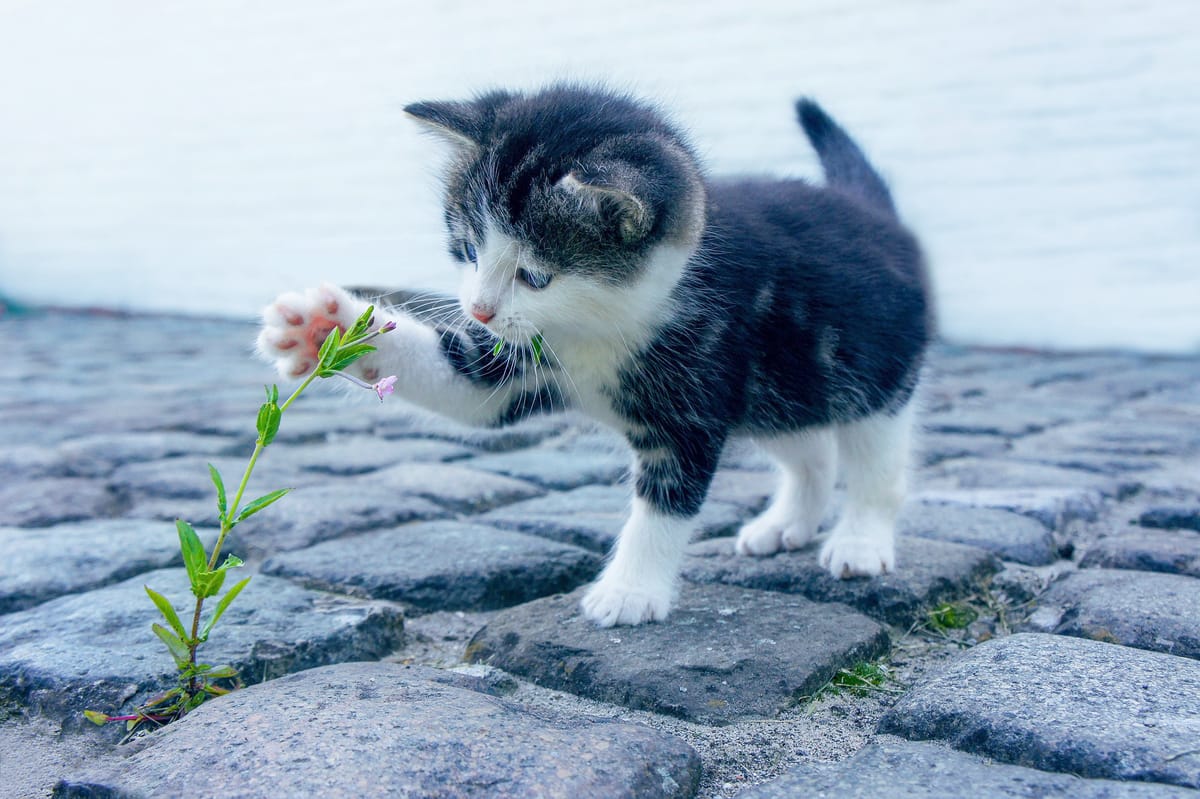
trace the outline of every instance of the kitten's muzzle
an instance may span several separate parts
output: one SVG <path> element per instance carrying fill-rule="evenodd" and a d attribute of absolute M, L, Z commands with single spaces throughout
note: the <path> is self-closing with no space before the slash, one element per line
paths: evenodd
<path fill-rule="evenodd" d="M 475 319 L 484 324 L 488 323 L 495 317 L 496 309 L 492 306 L 486 305 L 479 303 L 474 303 L 471 307 L 471 314 Z"/>

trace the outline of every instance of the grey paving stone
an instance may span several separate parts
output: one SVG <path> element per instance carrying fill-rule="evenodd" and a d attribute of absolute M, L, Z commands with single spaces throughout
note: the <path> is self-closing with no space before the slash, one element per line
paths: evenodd
<path fill-rule="evenodd" d="M 453 521 L 416 524 L 360 535 L 273 557 L 261 567 L 264 573 L 290 578 L 304 585 L 354 595 L 398 601 L 420 611 L 447 610 L 487 610 L 519 604 L 545 595 L 569 591 L 592 579 L 599 571 L 602 559 L 589 551 L 535 537 L 482 525 Z"/>
<path fill-rule="evenodd" d="M 1143 477 L 1161 468 L 1161 460 L 1150 456 L 1144 457 L 1087 452 L 1055 452 L 1051 450 L 1039 455 L 1012 455 L 1014 460 L 1031 462 L 1069 470 L 1088 472 L 1099 475 L 1128 478 L 1131 482 L 1127 485 L 1141 487 Z"/>
<path fill-rule="evenodd" d="M 187 455 L 198 456 L 236 455 L 237 440 L 229 437 L 200 435 L 184 432 L 143 432 L 139 433 L 102 433 L 73 438 L 59 444 L 56 451 L 66 464 L 66 473 L 73 476 L 102 477 L 111 474 L 117 467 L 134 462 L 153 461 Z M 247 449 L 244 456 L 248 458 L 251 450 Z"/>
<path fill-rule="evenodd" d="M 1085 569 L 1065 576 L 1054 584 L 1039 598 L 1037 611 L 1028 620 L 1040 632 L 1051 632 L 1105 641 L 1187 657 L 1200 658 L 1200 580 L 1183 575 L 1108 569 Z"/>
<path fill-rule="evenodd" d="M 498 527 L 543 537 L 600 552 L 607 552 L 615 541 L 629 514 L 633 488 L 626 486 L 588 485 L 562 493 L 550 493 L 545 496 L 496 509 L 482 515 L 479 520 Z M 742 505 L 710 498 L 706 501 L 695 521 L 695 540 L 731 535 L 754 514 Z"/>
<path fill-rule="evenodd" d="M 1040 595 L 1045 589 L 1052 578 L 1042 570 L 1013 563 L 1008 563 L 992 577 L 988 588 L 1002 600 L 1014 605 L 1024 605 Z"/>
<path fill-rule="evenodd" d="M 1200 532 L 1200 506 L 1194 505 L 1171 505 L 1163 504 L 1148 509 L 1141 514 L 1138 520 L 1140 524 L 1146 527 L 1152 527 L 1166 529 L 1186 529 Z"/>
<path fill-rule="evenodd" d="M 372 391 L 357 392 L 347 397 L 340 391 L 318 386 L 318 393 L 305 395 L 291 408 L 283 419 L 276 442 L 281 445 L 292 445 L 300 443 L 311 443 L 316 444 L 344 437 L 370 435 L 379 420 L 395 413 L 395 408 L 380 405 Z M 231 417 L 235 419 L 246 416 L 244 411 Z"/>
<path fill-rule="evenodd" d="M 269 455 L 301 471 L 340 476 L 358 475 L 401 464 L 448 461 L 469 457 L 474 451 L 459 444 L 435 440 L 392 440 L 363 436 L 336 436 L 331 440 L 303 445 L 279 444 L 271 449 Z"/>
<path fill-rule="evenodd" d="M 51 447 L 35 444 L 7 444 L 0 447 L 0 480 L 29 480 L 37 478 L 69 476 L 69 463 Z M 0 437 L 4 441 L 12 440 Z"/>
<path fill-rule="evenodd" d="M 1114 414 L 1102 420 L 1072 423 L 1024 440 L 1014 446 L 1015 452 L 1031 456 L 1060 456 L 1064 453 L 1090 452 L 1129 457 L 1140 457 L 1184 454 L 1194 448 L 1189 439 L 1190 431 L 1178 422 L 1157 422 L 1138 416 L 1126 418 Z"/>
<path fill-rule="evenodd" d="M 1007 438 L 1016 438 L 1039 432 L 1063 418 L 1057 414 L 1043 414 L 1000 411 L 994 406 L 973 408 L 956 407 L 950 412 L 929 415 L 923 422 L 923 428 L 933 433 L 947 434 L 983 435 Z"/>
<path fill-rule="evenodd" d="M 359 533 L 388 528 L 409 522 L 446 518 L 448 511 L 421 497 L 401 495 L 386 486 L 366 484 L 361 478 L 336 478 L 337 482 L 329 482 L 297 489 L 266 509 L 234 528 L 227 540 L 226 549 L 243 557 L 263 557 L 281 552 L 305 548 L 321 542 Z"/>
<path fill-rule="evenodd" d="M 1031 565 L 1046 565 L 1059 559 L 1053 535 L 1047 527 L 1035 519 L 1006 510 L 965 506 L 911 503 L 905 507 L 898 522 L 898 534 L 971 545 L 993 552 L 1005 559 Z"/>
<path fill-rule="evenodd" d="M 724 724 L 745 717 L 771 717 L 803 696 L 811 695 L 840 669 L 884 654 L 890 642 L 883 626 L 840 604 L 818 604 L 800 597 L 714 585 L 688 585 L 665 623 L 601 629 L 580 615 L 578 605 L 584 591 L 542 599 L 498 613 L 468 644 L 466 656 L 470 661 L 486 663 L 543 685 L 602 701 L 662 713 L 705 724 Z"/>
<path fill-rule="evenodd" d="M 980 549 L 941 541 L 902 537 L 897 540 L 897 573 L 874 578 L 835 579 L 817 563 L 818 543 L 803 549 L 762 558 L 735 554 L 732 538 L 715 539 L 690 545 L 683 569 L 684 579 L 699 583 L 720 583 L 776 592 L 801 595 L 820 602 L 844 602 L 873 617 L 893 624 L 910 624 L 920 619 L 927 608 L 974 593 L 986 577 L 998 570 L 999 564 L 993 555 Z"/>
<path fill-rule="evenodd" d="M 174 679 L 174 665 L 161 642 L 150 631 L 151 622 L 162 621 L 142 588 L 146 584 L 168 597 L 177 609 L 195 606 L 183 568 L 153 571 L 111 586 L 60 598 L 4 617 L 0 632 L 0 706 L 41 712 L 72 725 L 84 724 L 79 714 L 86 708 L 111 713 L 130 709 L 153 692 L 170 686 Z M 307 590 L 279 578 L 257 575 L 224 614 L 201 654 L 206 663 L 232 663 L 249 684 L 298 670 L 336 662 L 382 658 L 403 644 L 403 617 L 394 604 L 354 599 Z"/>
<path fill-rule="evenodd" d="M 1184 530 L 1160 530 L 1134 527 L 1134 531 L 1104 538 L 1088 547 L 1080 560 L 1080 566 L 1089 568 L 1098 567 L 1173 573 L 1200 577 L 1200 533 Z"/>
<path fill-rule="evenodd" d="M 119 508 L 118 499 L 102 481 L 80 478 L 60 478 L 48 477 L 24 481 L 11 481 L 0 484 L 0 525 L 39 527 L 94 518 L 103 518 L 115 515 Z"/>
<path fill-rule="evenodd" d="M 727 502 L 714 499 L 707 499 L 694 522 L 695 529 L 693 540 L 697 541 L 734 535 L 744 523 L 755 516 L 756 512 L 742 503 Z"/>
<path fill-rule="evenodd" d="M 374 427 L 375 433 L 386 438 L 430 438 L 451 441 L 489 452 L 505 452 L 531 447 L 562 432 L 573 424 L 573 417 L 566 415 L 557 415 L 533 417 L 514 426 L 503 428 L 482 429 L 469 427 L 427 413 L 406 408 L 399 411 L 395 410 L 379 418 Z"/>
<path fill-rule="evenodd" d="M 1032 517 L 1051 529 L 1060 529 L 1066 524 L 1076 521 L 1093 521 L 1099 518 L 1105 507 L 1105 501 L 1101 492 L 1096 489 L 1036 487 L 1032 488 L 925 489 L 913 498 L 919 503 L 957 505 L 1005 510 Z"/>
<path fill-rule="evenodd" d="M 1012 764 L 1094 778 L 1159 782 L 1200 788 L 1200 663 L 1184 658 L 1067 636 L 1020 634 L 984 642 L 947 663 L 899 699 L 880 721 L 879 731 L 922 740 L 943 740 L 956 748 Z"/>
<path fill-rule="evenodd" d="M 427 463 L 413 464 L 405 463 L 363 475 L 354 480 L 356 486 L 379 486 L 399 496 L 422 497 L 458 513 L 475 513 L 544 494 L 542 489 L 530 483 L 472 468 L 465 465 Z"/>
<path fill-rule="evenodd" d="M 925 466 L 931 466 L 947 460 L 970 457 L 990 457 L 1003 454 L 1011 448 L 1011 444 L 1001 437 L 961 433 L 929 433 L 921 433 L 917 440 L 917 454 L 921 464 Z"/>
<path fill-rule="evenodd" d="M 869 745 L 847 759 L 834 763 L 809 763 L 796 767 L 782 777 L 737 794 L 738 799 L 793 799 L 797 797 L 836 797 L 847 799 L 940 799 L 967 795 L 994 799 L 1045 799 L 1049 797 L 1069 797 L 1076 799 L 1195 799 L 1196 793 L 1189 789 L 1169 785 L 1082 778 L 1075 776 L 1003 764 L 929 743 L 887 741 Z"/>
<path fill-rule="evenodd" d="M 250 452 L 243 457 L 212 457 L 186 456 L 146 462 L 129 463 L 116 469 L 108 478 L 112 490 L 134 502 L 149 498 L 194 499 L 215 498 L 216 494 L 207 466 L 211 464 L 221 472 L 228 491 L 234 492 L 248 463 Z M 322 476 L 302 473 L 288 464 L 272 449 L 261 456 L 253 474 L 247 492 L 253 496 L 278 488 L 317 484 L 322 481 Z"/>
<path fill-rule="evenodd" d="M 488 512 L 478 518 L 485 523 L 578 546 L 598 552 L 606 552 L 618 534 L 629 512 L 633 489 L 622 486 L 599 486 L 593 485 L 517 503 Z"/>
<path fill-rule="evenodd" d="M 119 519 L 82 521 L 43 528 L 0 527 L 0 550 L 5 554 L 0 560 L 0 613 L 7 613 L 26 608 L 62 595 L 78 593 L 122 580 L 140 573 L 181 563 L 178 540 L 174 525 L 157 521 Z M 201 531 L 202 538 L 211 539 L 211 534 Z"/>
<path fill-rule="evenodd" d="M 772 470 L 721 469 L 715 474 L 707 496 L 707 501 L 729 504 L 739 508 L 747 519 L 758 513 L 764 508 L 779 482 L 777 474 Z"/>
<path fill-rule="evenodd" d="M 610 484 L 618 482 L 628 474 L 631 458 L 628 454 L 602 452 L 568 451 L 546 448 L 537 448 L 504 453 L 487 455 L 473 459 L 470 464 L 471 468 L 480 469 L 521 479 L 547 489 L 566 490 L 589 484 Z"/>
<path fill-rule="evenodd" d="M 1109 475 L 1081 469 L 1072 469 L 1036 463 L 1010 460 L 968 458 L 955 461 L 947 461 L 924 471 L 920 482 L 932 489 L 1036 489 L 1049 488 L 1096 492 L 1103 498 L 1125 498 L 1136 492 L 1142 486 L 1135 475 Z"/>
<path fill-rule="evenodd" d="M 700 759 L 684 741 L 640 725 L 534 714 L 498 698 L 439 683 L 433 670 L 382 663 L 356 663 L 318 668 L 248 688 L 207 704 L 148 740 L 109 775 L 77 776 L 57 787 L 59 797 L 204 796 L 233 796 L 257 799 L 285 796 L 359 797 L 370 796 L 524 799 L 528 797 L 612 797 L 616 799 L 684 798 L 694 795 L 700 779 Z"/>
<path fill-rule="evenodd" d="M 186 499 L 149 497 L 134 501 L 132 505 L 125 509 L 122 518 L 135 519 L 145 519 L 172 522 L 176 519 L 184 519 L 196 527 L 219 527 L 219 522 L 214 493 L 213 497 L 202 499 Z"/>

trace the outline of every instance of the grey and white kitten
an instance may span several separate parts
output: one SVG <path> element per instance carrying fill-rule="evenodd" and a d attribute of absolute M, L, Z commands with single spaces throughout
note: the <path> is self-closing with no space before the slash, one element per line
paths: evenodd
<path fill-rule="evenodd" d="M 816 534 L 841 465 L 847 487 L 847 508 L 820 551 L 820 561 L 836 578 L 880 574 L 894 570 L 894 523 L 906 491 L 915 386 L 932 329 L 931 305 L 920 247 L 899 222 L 887 187 L 848 135 L 811 100 L 797 102 L 799 122 L 818 153 L 827 177 L 824 188 L 799 180 L 707 179 L 685 137 L 652 108 L 624 95 L 582 85 L 555 85 L 530 95 L 498 91 L 464 102 L 424 102 L 407 106 L 407 113 L 451 144 L 454 158 L 446 179 L 445 212 L 451 254 L 462 266 L 459 298 L 432 314 L 399 306 L 376 313 L 376 323 L 395 321 L 396 331 L 377 340 L 380 349 L 355 366 L 365 378 L 396 373 L 398 394 L 419 405 L 473 426 L 497 426 L 552 410 L 574 408 L 623 433 L 636 455 L 634 505 L 606 567 L 583 599 L 583 612 L 599 625 L 636 624 L 668 616 L 684 551 L 725 443 L 732 436 L 749 436 L 778 461 L 783 478 L 767 510 L 740 529 L 736 551 L 756 556 L 804 546 Z M 365 300 L 330 285 L 284 295 L 266 310 L 258 348 L 287 377 L 311 369 L 317 345 L 331 325 L 347 326 L 366 306 Z"/>

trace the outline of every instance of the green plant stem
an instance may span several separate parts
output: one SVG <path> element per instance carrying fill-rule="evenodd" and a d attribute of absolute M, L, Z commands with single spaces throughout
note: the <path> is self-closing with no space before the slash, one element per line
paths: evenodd
<path fill-rule="evenodd" d="M 236 516 L 247 485 L 260 455 L 266 446 L 261 437 L 256 442 L 255 448 L 244 472 L 232 503 L 221 522 L 221 528 L 208 563 L 209 572 L 215 569 L 225 539 L 232 526 L 232 521 Z M 189 651 L 189 662 L 193 669 L 193 675 L 189 681 L 189 692 L 194 693 L 197 689 L 197 679 L 194 671 L 199 643 L 198 634 L 204 601 L 203 597 L 197 597 L 193 617 L 190 637 L 187 643 Z M 280 415 L 284 413 L 290 405 L 318 376 L 319 369 L 314 369 L 280 407 Z"/>

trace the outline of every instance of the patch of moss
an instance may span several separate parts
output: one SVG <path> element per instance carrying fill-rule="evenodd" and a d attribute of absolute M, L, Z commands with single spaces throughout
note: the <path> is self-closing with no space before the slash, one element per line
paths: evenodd
<path fill-rule="evenodd" d="M 929 627 L 933 630 L 940 632 L 965 629 L 980 616 L 978 612 L 967 603 L 944 603 L 930 610 L 927 615 Z"/>
<path fill-rule="evenodd" d="M 844 692 L 857 696 L 864 696 L 876 691 L 891 691 L 896 690 L 889 684 L 893 682 L 892 674 L 886 665 L 866 662 L 860 662 L 849 668 L 840 669 L 818 695 L 839 695 Z"/>

